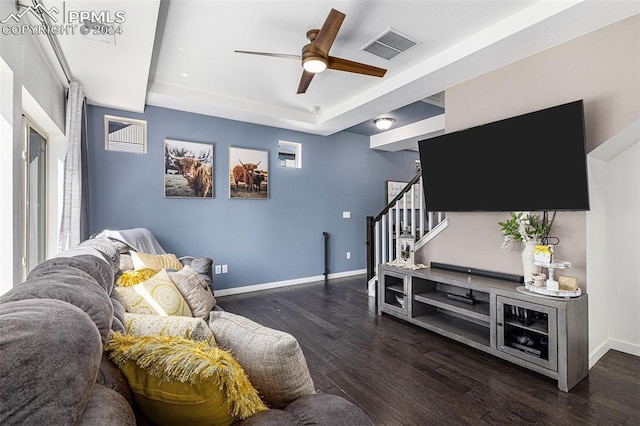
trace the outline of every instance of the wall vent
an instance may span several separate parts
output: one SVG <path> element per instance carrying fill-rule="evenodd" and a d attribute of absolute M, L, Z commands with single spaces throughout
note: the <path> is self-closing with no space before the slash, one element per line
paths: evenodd
<path fill-rule="evenodd" d="M 390 60 L 418 45 L 420 42 L 416 39 L 400 32 L 393 28 L 389 28 L 370 42 L 365 45 L 362 49 L 370 53 L 385 59 Z"/>

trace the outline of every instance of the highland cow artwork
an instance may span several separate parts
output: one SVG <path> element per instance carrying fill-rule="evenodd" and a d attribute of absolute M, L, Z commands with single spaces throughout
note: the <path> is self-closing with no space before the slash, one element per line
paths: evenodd
<path fill-rule="evenodd" d="M 192 197 L 209 199 L 213 198 L 214 181 L 213 176 L 213 144 L 208 144 L 165 139 L 164 150 L 164 177 L 165 197 Z"/>
<path fill-rule="evenodd" d="M 269 196 L 268 151 L 233 147 L 229 148 L 229 190 L 230 198 L 257 199 L 267 199 Z"/>

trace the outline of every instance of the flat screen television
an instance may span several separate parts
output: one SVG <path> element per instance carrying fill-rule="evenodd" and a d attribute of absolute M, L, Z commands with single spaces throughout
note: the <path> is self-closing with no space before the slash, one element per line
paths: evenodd
<path fill-rule="evenodd" d="M 426 209 L 435 212 L 490 211 L 572 211 L 589 210 L 589 204 L 583 102 L 580 100 L 423 140 L 418 142 Z"/>

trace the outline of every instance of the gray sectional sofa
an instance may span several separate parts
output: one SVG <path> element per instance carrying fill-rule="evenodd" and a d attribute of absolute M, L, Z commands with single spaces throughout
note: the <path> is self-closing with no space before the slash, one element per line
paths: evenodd
<path fill-rule="evenodd" d="M 124 308 L 113 291 L 115 275 L 119 264 L 119 250 L 108 239 L 99 238 L 89 240 L 35 267 L 25 281 L 0 297 L 0 425 L 130 425 L 151 423 L 138 410 L 126 378 L 103 350 L 114 332 L 124 332 Z M 371 425 L 370 421 L 359 408 L 339 396 L 314 392 L 298 398 L 286 406 L 263 411 L 235 423 L 241 425 Z M 222 339 L 233 340 L 233 334 L 226 334 Z"/>

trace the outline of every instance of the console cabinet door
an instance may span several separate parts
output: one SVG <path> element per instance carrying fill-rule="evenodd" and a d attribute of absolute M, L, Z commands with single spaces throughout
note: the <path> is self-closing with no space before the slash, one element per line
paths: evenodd
<path fill-rule="evenodd" d="M 405 274 L 396 273 L 382 269 L 381 272 L 378 299 L 380 307 L 380 311 L 383 311 L 397 315 L 406 316 L 408 315 L 407 291 L 408 287 L 408 276 Z"/>
<path fill-rule="evenodd" d="M 558 371 L 558 365 L 557 354 L 558 350 L 557 335 L 557 309 L 555 308 L 498 296 L 496 310 L 496 330 L 498 350 L 518 358 L 525 360 L 553 371 Z"/>

